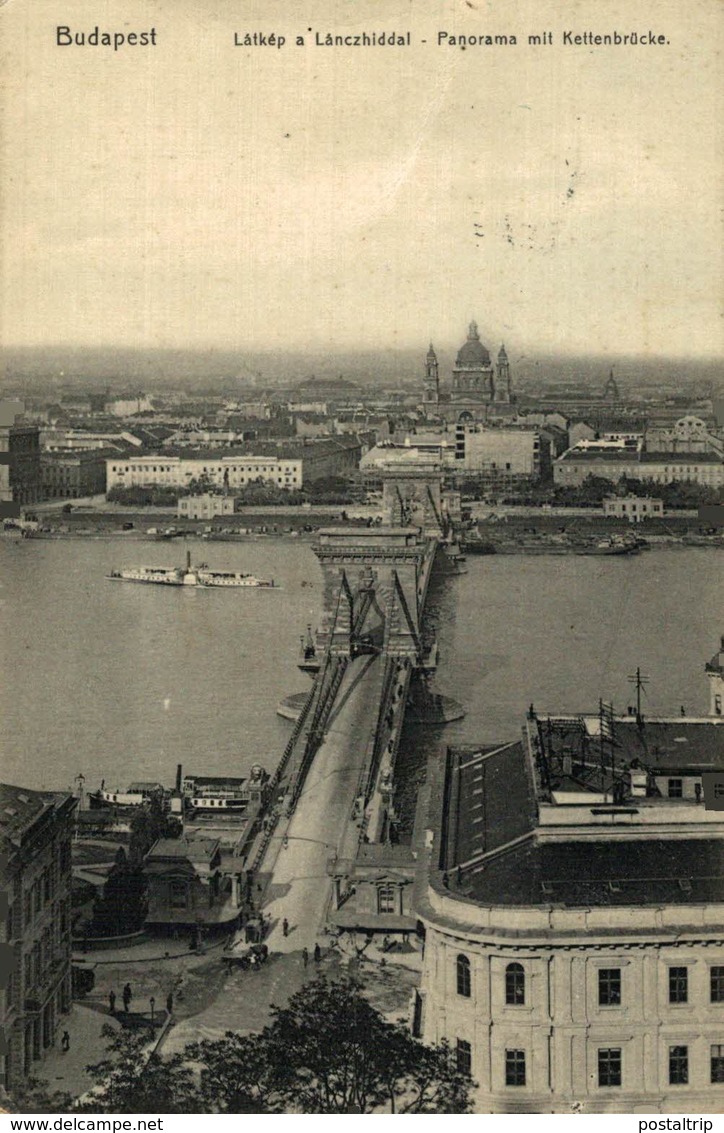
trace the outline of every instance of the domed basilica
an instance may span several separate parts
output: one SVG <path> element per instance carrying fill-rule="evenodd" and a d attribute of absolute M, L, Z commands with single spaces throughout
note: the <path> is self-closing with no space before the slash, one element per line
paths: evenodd
<path fill-rule="evenodd" d="M 468 329 L 467 339 L 459 349 L 453 369 L 450 391 L 440 390 L 438 361 L 432 343 L 427 354 L 423 400 L 425 415 L 457 420 L 464 414 L 478 420 L 484 420 L 489 417 L 515 414 L 515 398 L 512 391 L 509 362 L 504 345 L 499 350 L 496 366 L 492 364 L 489 351 L 481 341 L 476 322 L 472 320 Z"/>

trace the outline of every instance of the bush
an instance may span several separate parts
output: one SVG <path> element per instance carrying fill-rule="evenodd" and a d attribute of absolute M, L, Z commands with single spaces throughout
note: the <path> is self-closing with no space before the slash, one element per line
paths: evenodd
<path fill-rule="evenodd" d="M 105 495 L 108 501 L 131 507 L 139 507 L 154 506 L 159 507 L 176 505 L 180 496 L 188 494 L 185 490 L 173 487 L 150 487 L 135 486 L 131 487 L 114 487 Z"/>

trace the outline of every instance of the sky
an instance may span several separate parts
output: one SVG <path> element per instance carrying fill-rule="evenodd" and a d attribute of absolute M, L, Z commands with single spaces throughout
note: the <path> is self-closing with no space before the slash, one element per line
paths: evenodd
<path fill-rule="evenodd" d="M 724 8 L 719 0 L 616 0 L 493 0 L 354 0 L 265 0 L 220 4 L 212 0 L 10 0 L 0 8 L 1 62 L 8 89 L 3 108 L 0 331 L 9 344 L 282 350 L 389 349 L 461 343 L 471 317 L 492 349 L 502 340 L 515 352 L 542 350 L 712 358 L 724 354 L 722 237 L 724 84 L 721 78 Z M 156 47 L 56 46 L 58 22 L 75 32 L 156 30 Z M 563 31 L 665 33 L 667 46 L 575 47 L 561 44 Z M 313 33 L 411 32 L 410 47 L 326 47 L 313 45 Z M 517 46 L 437 46 L 439 31 L 454 35 L 516 34 Z M 233 36 L 274 31 L 287 37 L 284 47 L 236 47 Z M 529 47 L 528 36 L 549 30 L 555 35 L 552 47 Z"/>

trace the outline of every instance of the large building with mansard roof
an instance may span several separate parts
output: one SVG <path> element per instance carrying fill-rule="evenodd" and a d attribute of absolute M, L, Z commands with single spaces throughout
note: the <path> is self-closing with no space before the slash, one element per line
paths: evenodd
<path fill-rule="evenodd" d="M 476 1082 L 476 1112 L 720 1112 L 724 1107 L 724 809 L 718 809 L 717 783 L 724 800 L 724 717 L 720 714 L 724 650 L 705 666 L 710 688 L 710 715 L 647 718 L 635 706 L 620 716 L 603 703 L 595 713 L 570 716 L 540 714 L 530 707 L 520 741 L 451 749 L 430 775 L 428 828 L 420 834 L 414 907 L 425 932 L 423 974 L 415 1011 L 415 1031 L 427 1042 L 450 1041 L 460 1065 Z"/>

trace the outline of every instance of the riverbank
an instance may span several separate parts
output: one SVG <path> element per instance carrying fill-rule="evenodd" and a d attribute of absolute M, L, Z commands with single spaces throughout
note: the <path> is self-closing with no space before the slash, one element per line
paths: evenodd
<path fill-rule="evenodd" d="M 174 508 L 128 508 L 97 497 L 72 503 L 73 511 L 66 513 L 54 502 L 37 506 L 37 530 L 26 530 L 25 536 L 31 539 L 104 538 L 165 542 L 192 537 L 212 542 L 233 542 L 269 536 L 312 537 L 321 528 L 329 526 L 365 527 L 380 520 L 379 509 L 369 505 L 285 505 L 243 507 L 230 516 L 209 521 L 177 518 Z M 679 546 L 724 547 L 724 532 L 704 527 L 695 511 L 682 511 L 631 525 L 625 518 L 605 516 L 595 509 L 510 507 L 492 508 L 476 505 L 472 524 L 460 528 L 457 533 L 462 543 L 473 544 L 468 553 L 482 553 L 577 553 L 601 539 L 636 537 L 651 548 Z M 8 538 L 22 538 L 19 528 L 6 528 L 3 533 Z"/>
<path fill-rule="evenodd" d="M 466 553 L 539 554 L 543 553 L 570 554 L 591 553 L 599 542 L 637 541 L 640 550 L 682 547 L 724 548 L 724 533 L 704 527 L 696 512 L 675 513 L 633 524 L 620 517 L 609 517 L 590 510 L 553 511 L 543 508 L 494 510 L 478 516 L 477 521 L 459 536 Z"/>

